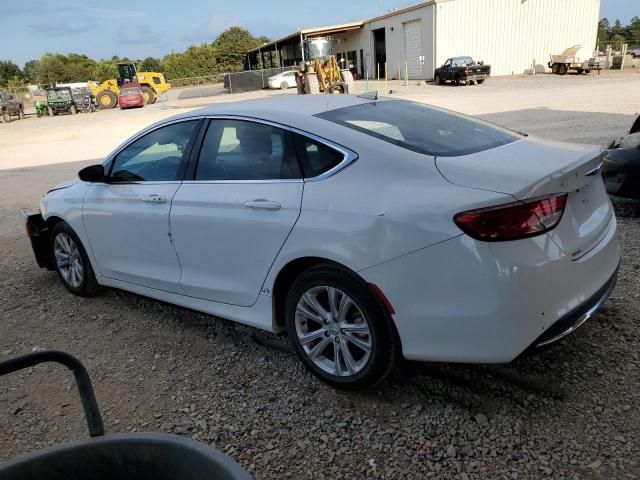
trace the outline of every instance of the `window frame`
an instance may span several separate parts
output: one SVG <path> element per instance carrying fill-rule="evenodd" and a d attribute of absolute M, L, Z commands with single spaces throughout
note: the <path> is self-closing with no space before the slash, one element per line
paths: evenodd
<path fill-rule="evenodd" d="M 280 183 L 287 183 L 314 182 L 323 180 L 336 174 L 358 159 L 357 153 L 331 141 L 301 129 L 271 121 L 258 118 L 240 115 L 206 115 L 192 148 L 183 183 L 231 184 Z M 199 180 L 195 178 L 197 166 L 205 135 L 210 124 L 216 120 L 225 120 L 246 121 L 278 128 L 286 132 L 299 134 L 333 149 L 342 154 L 343 158 L 336 166 L 317 176 L 307 178 L 303 176 L 299 157 L 294 145 L 294 165 L 291 166 L 299 172 L 299 178 L 285 179 L 267 179 L 259 180 L 255 179 L 241 180 Z M 295 140 L 291 138 L 292 145 Z"/>
<path fill-rule="evenodd" d="M 165 184 L 180 183 L 184 180 L 188 165 L 190 159 L 202 127 L 204 117 L 199 116 L 178 119 L 158 125 L 155 125 L 142 131 L 122 144 L 109 154 L 103 163 L 106 181 L 102 183 L 109 185 L 151 184 Z M 195 122 L 188 149 L 183 155 L 175 180 L 147 180 L 119 181 L 111 180 L 112 172 L 117 156 L 126 149 L 145 136 L 165 127 L 184 122 Z"/>

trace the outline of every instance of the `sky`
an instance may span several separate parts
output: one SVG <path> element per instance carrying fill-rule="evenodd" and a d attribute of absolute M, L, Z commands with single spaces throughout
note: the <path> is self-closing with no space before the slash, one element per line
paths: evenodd
<path fill-rule="evenodd" d="M 390 9 L 415 4 L 418 0 L 324 0 L 320 1 L 280 0 L 273 2 L 260 0 L 0 0 L 0 60 L 9 59 L 21 66 L 28 60 L 35 59 L 48 52 L 85 54 L 96 59 L 118 56 L 139 59 L 149 56 L 162 57 L 171 51 L 182 52 L 189 44 L 213 41 L 217 35 L 230 26 L 238 25 L 247 28 L 256 36 L 279 37 L 302 28 L 366 19 L 384 13 Z M 608 17 L 611 22 L 618 18 L 625 24 L 635 15 L 640 16 L 640 0 L 601 0 L 601 17 Z"/>

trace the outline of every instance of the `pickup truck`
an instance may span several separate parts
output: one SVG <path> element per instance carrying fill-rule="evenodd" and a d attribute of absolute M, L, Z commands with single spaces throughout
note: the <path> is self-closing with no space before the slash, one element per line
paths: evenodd
<path fill-rule="evenodd" d="M 23 104 L 17 99 L 12 95 L 7 92 L 3 91 L 0 94 L 0 118 L 3 123 L 9 122 L 11 116 L 18 116 L 19 120 L 24 118 Z"/>
<path fill-rule="evenodd" d="M 451 57 L 440 67 L 435 70 L 434 79 L 436 84 L 443 85 L 448 81 L 458 84 L 462 83 L 467 84 L 474 82 L 479 85 L 483 83 L 490 75 L 491 69 L 491 65 L 486 65 L 482 62 L 476 63 L 471 56 Z"/>

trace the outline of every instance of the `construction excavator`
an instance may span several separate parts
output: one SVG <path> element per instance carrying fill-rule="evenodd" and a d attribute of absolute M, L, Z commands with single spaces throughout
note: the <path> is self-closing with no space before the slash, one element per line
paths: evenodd
<path fill-rule="evenodd" d="M 123 84 L 129 83 L 139 83 L 141 87 L 146 104 L 156 103 L 157 97 L 171 88 L 171 84 L 167 82 L 164 75 L 158 72 L 138 72 L 136 63 L 131 62 L 122 62 L 117 64 L 118 78 L 107 80 L 99 84 L 89 80 L 88 85 L 96 100 L 99 109 L 109 109 L 113 108 L 117 105 L 120 88 Z"/>
<path fill-rule="evenodd" d="M 335 40 L 331 37 L 317 37 L 304 40 L 305 61 L 301 62 L 297 71 L 296 80 L 299 94 L 318 94 L 322 93 L 339 94 L 355 94 L 355 84 L 352 72 L 348 69 L 349 65 L 344 66 L 345 58 L 341 59 L 340 65 L 333 53 L 335 44 Z"/>

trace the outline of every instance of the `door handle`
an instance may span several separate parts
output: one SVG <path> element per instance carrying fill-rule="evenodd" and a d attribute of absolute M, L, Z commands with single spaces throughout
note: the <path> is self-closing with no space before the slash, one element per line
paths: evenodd
<path fill-rule="evenodd" d="M 256 199 L 258 200 L 248 201 L 244 202 L 244 206 L 253 209 L 257 209 L 272 210 L 272 211 L 281 209 L 281 204 L 277 202 L 261 199 Z"/>
<path fill-rule="evenodd" d="M 167 199 L 166 197 L 158 195 L 153 194 L 142 198 L 141 200 L 145 202 L 150 203 L 159 204 L 166 203 Z"/>

